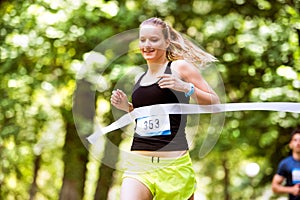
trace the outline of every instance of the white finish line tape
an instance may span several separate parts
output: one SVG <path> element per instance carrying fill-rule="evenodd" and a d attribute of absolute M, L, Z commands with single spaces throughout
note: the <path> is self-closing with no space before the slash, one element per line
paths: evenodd
<path fill-rule="evenodd" d="M 254 102 L 255 103 L 235 103 L 217 104 L 209 105 L 187 104 L 159 104 L 155 105 L 136 108 L 131 112 L 124 115 L 116 121 L 108 126 L 98 130 L 88 137 L 87 136 L 87 140 L 92 144 L 96 143 L 97 139 L 102 135 L 126 126 L 133 122 L 137 118 L 148 116 L 170 114 L 204 114 L 225 112 L 240 111 L 259 111 L 276 111 L 283 112 L 300 113 L 300 103 L 282 102 L 262 102 L 258 103 Z"/>

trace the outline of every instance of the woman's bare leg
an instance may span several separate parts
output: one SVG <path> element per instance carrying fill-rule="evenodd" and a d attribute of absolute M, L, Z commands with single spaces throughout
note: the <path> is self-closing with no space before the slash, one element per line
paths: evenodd
<path fill-rule="evenodd" d="M 142 183 L 136 179 L 132 178 L 124 178 L 122 183 L 121 190 L 121 200 L 152 200 L 153 198 L 151 193 L 149 189 Z"/>

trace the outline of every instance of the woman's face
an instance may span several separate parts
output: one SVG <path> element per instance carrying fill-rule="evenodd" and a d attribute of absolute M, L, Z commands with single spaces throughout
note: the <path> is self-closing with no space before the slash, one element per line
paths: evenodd
<path fill-rule="evenodd" d="M 139 41 L 139 46 L 141 53 L 146 60 L 149 61 L 157 61 L 161 59 L 166 57 L 166 50 L 169 44 L 169 42 L 165 39 L 163 35 L 162 28 L 152 25 L 144 25 L 140 28 Z"/>

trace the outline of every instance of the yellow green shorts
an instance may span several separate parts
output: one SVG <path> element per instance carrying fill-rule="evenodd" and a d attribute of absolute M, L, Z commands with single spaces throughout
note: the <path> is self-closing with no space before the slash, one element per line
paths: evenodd
<path fill-rule="evenodd" d="M 185 200 L 190 198 L 195 191 L 196 187 L 196 183 L 195 174 L 192 165 L 191 159 L 188 153 L 178 158 L 162 158 L 137 155 L 139 156 L 131 156 L 127 160 L 126 158 L 125 171 L 122 178 L 133 178 L 138 180 L 145 185 L 151 192 L 155 200 Z"/>

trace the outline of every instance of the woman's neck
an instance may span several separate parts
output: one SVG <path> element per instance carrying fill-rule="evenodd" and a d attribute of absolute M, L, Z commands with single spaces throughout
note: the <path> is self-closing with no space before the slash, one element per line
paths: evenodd
<path fill-rule="evenodd" d="M 168 60 L 167 59 L 163 59 L 163 60 L 153 62 L 149 61 L 147 61 L 148 69 L 148 73 L 151 75 L 153 75 L 161 73 L 162 69 L 164 71 L 165 68 L 168 62 Z"/>

